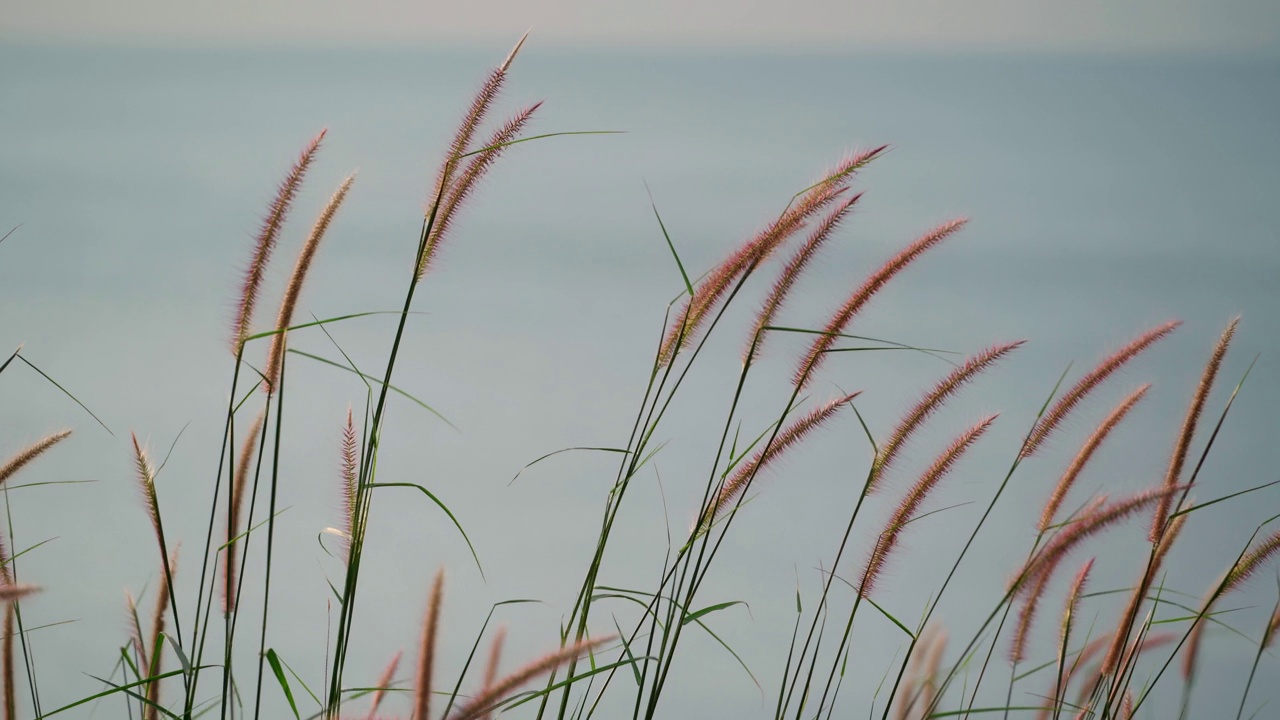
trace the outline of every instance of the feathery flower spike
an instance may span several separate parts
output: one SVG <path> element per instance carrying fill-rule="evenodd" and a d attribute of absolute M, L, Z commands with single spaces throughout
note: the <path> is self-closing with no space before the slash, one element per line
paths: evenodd
<path fill-rule="evenodd" d="M 564 663 L 590 652 L 615 639 L 615 635 L 601 638 L 588 638 L 539 658 L 499 680 L 483 692 L 476 695 L 452 716 L 452 720 L 475 720 L 493 709 L 519 687 L 531 680 L 555 669 Z"/>
<path fill-rule="evenodd" d="M 47 450 L 71 434 L 72 430 L 64 430 L 48 436 L 15 454 L 0 467 L 0 486 L 25 466 Z"/>
<path fill-rule="evenodd" d="M 264 390 L 270 395 L 278 381 L 286 345 L 287 331 L 307 274 L 321 241 L 338 209 L 341 205 L 355 179 L 355 173 L 351 173 L 341 184 L 328 201 L 316 221 L 298 257 L 286 287 L 279 311 L 276 326 L 277 333 L 273 335 L 264 382 Z"/>
<path fill-rule="evenodd" d="M 430 702 L 432 690 L 434 658 L 437 640 L 444 579 L 444 571 L 441 567 L 435 575 L 424 617 L 417 673 L 417 680 L 414 691 L 414 706 L 413 720 L 430 720 Z"/>
<path fill-rule="evenodd" d="M 1169 486 L 1178 484 L 1193 436 L 1216 377 L 1238 325 L 1240 318 L 1236 317 L 1228 325 L 1215 345 L 1195 392 L 1175 445 L 1165 477 L 1165 484 Z M 1164 531 L 1172 498 L 1158 502 L 1154 515 L 1149 537 L 1152 542 L 1157 542 Z"/>
<path fill-rule="evenodd" d="M 1060 398 L 1042 417 L 1033 429 L 1019 455 L 1025 458 L 1033 454 L 1066 417 L 1086 396 L 1126 363 L 1180 326 L 1181 321 L 1170 321 L 1148 331 L 1127 345 L 1106 358 L 1068 390 Z"/>
<path fill-rule="evenodd" d="M 723 484 L 704 512 L 696 529 L 705 531 L 716 518 L 729 510 L 753 479 L 755 475 L 835 414 L 838 410 L 860 394 L 856 392 L 829 402 L 806 415 L 778 433 L 770 447 L 757 451 L 750 460 L 739 465 L 736 471 Z"/>
<path fill-rule="evenodd" d="M 352 411 L 349 406 L 343 434 L 341 450 L 341 472 L 343 507 L 344 512 L 343 527 L 346 539 L 344 543 L 348 559 L 354 538 L 358 484 L 358 441 L 353 421 Z"/>
<path fill-rule="evenodd" d="M 278 187 L 256 239 L 252 258 L 245 271 L 240 301 L 234 323 L 231 346 L 232 354 L 238 354 L 245 340 L 251 333 L 252 318 L 261 284 L 265 276 L 266 269 L 284 223 L 297 192 L 327 130 L 322 130 L 308 144 Z"/>
<path fill-rule="evenodd" d="M 149 646 L 153 651 L 147 672 L 147 677 L 154 677 L 162 673 L 162 648 L 159 643 L 165 628 L 165 614 L 170 603 L 169 585 L 166 581 L 166 574 L 162 573 L 158 586 L 155 607 L 153 611 L 152 628 Z M 146 695 L 148 702 L 144 716 L 145 720 L 158 720 L 161 680 L 156 680 L 146 683 Z M 168 561 L 167 577 L 171 578 L 176 574 L 179 549 L 175 548 Z"/>
<path fill-rule="evenodd" d="M 1101 666 L 1101 671 L 1104 676 L 1113 674 L 1125 648 L 1129 633 L 1152 586 L 1163 565 L 1163 561 L 1176 538 L 1180 533 L 1188 515 L 1184 513 L 1176 516 L 1156 547 L 1150 561 L 1138 583 L 1131 594 L 1116 631 L 1113 635 L 1113 640 Z"/>
<path fill-rule="evenodd" d="M 41 590 L 40 586 L 29 584 L 2 584 L 0 587 L 0 603 L 8 604 L 27 596 L 35 593 Z"/>
<path fill-rule="evenodd" d="M 139 443 L 136 434 L 131 434 L 136 473 L 146 510 L 158 542 L 162 544 L 162 530 L 156 492 L 154 482 L 154 472 L 145 452 Z"/>
<path fill-rule="evenodd" d="M 885 528 L 880 535 L 864 569 L 859 591 L 864 597 L 870 594 L 902 530 L 916 518 L 920 507 L 928 495 L 950 471 L 959 459 L 985 432 L 998 416 L 992 414 L 982 419 L 958 436 L 935 460 L 903 498 Z"/>
<path fill-rule="evenodd" d="M 1094 431 L 1081 448 L 1064 473 L 1055 487 L 1042 512 L 1038 527 L 1041 532 L 1047 531 L 1053 524 L 1054 518 L 1063 501 L 1084 467 L 1089 461 L 1103 441 L 1150 388 L 1150 384 L 1144 384 L 1119 403 Z"/>
<path fill-rule="evenodd" d="M 371 706 L 368 714 L 366 720 L 375 720 L 377 711 L 385 695 L 386 690 L 390 687 L 402 656 L 402 651 L 397 651 L 385 668 L 376 685 L 371 698 Z"/>
<path fill-rule="evenodd" d="M 793 254 L 776 280 L 758 313 L 744 353 L 744 364 L 751 362 L 758 354 L 765 341 L 765 328 L 771 325 L 798 279 L 813 258 L 852 208 L 863 195 L 859 193 L 837 205 L 835 209 L 828 213 L 809 235 L 801 247 Z"/>
<path fill-rule="evenodd" d="M 880 480 L 901 451 L 908 439 L 927 419 L 936 410 L 968 382 L 1010 352 L 1022 345 L 1024 340 L 991 347 L 971 357 L 942 380 L 909 411 L 882 446 L 873 462 L 872 477 L 867 489 L 868 494 L 875 491 Z"/>
<path fill-rule="evenodd" d="M 481 694 L 489 691 L 497 682 L 502 650 L 506 634 L 506 625 L 500 625 L 497 629 L 493 638 L 487 663 L 482 687 Z M 478 720 L 491 720 L 492 714 L 488 710 Z"/>
<path fill-rule="evenodd" d="M 752 266 L 765 260 L 788 238 L 800 229 L 808 219 L 837 200 L 847 189 L 847 185 L 854 173 L 879 155 L 887 145 L 847 157 L 831 172 L 802 192 L 800 198 L 792 203 L 772 222 L 732 253 L 707 275 L 695 289 L 693 297 L 687 298 L 679 312 L 674 316 L 659 352 L 659 359 L 662 364 L 669 363 L 678 351 L 692 341 L 703 323 L 714 311 L 736 280 Z"/>
<path fill-rule="evenodd" d="M 237 560 L 239 542 L 235 540 L 240 533 L 241 517 L 245 495 L 262 427 L 264 415 L 260 412 L 245 435 L 233 478 L 227 527 L 226 547 L 223 556 L 224 582 L 222 590 L 223 610 L 224 614 L 231 612 L 236 606 L 236 574 L 238 569 Z"/>
<path fill-rule="evenodd" d="M 794 373 L 793 382 L 798 389 L 803 389 L 817 371 L 827 352 L 857 314 L 879 290 L 883 288 L 894 276 L 925 252 L 938 244 L 964 226 L 968 219 L 960 218 L 945 223 L 922 236 L 892 258 L 871 275 L 864 282 L 833 315 L 824 329 L 823 334 L 818 335 Z"/>
<path fill-rule="evenodd" d="M 455 178 L 441 198 L 419 265 L 417 279 L 421 280 L 436 256 L 439 248 L 450 228 L 456 211 L 471 195 L 479 181 L 511 142 L 515 141 L 541 105 L 541 101 L 521 111 L 492 134 L 482 150 L 468 160 L 460 173 L 451 173 Z"/>
<path fill-rule="evenodd" d="M 1184 489 L 1181 485 L 1170 488 L 1158 487 L 1137 493 L 1111 503 L 1098 506 L 1092 506 L 1076 520 L 1064 528 L 1056 535 L 1028 562 L 1020 576 L 1013 583 L 1024 591 L 1030 582 L 1038 579 L 1040 574 L 1051 570 L 1063 556 L 1084 540 L 1124 520 L 1163 497 Z"/>

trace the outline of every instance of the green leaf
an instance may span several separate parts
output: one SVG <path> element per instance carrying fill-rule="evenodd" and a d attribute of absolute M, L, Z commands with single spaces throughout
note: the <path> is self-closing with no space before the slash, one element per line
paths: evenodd
<path fill-rule="evenodd" d="M 410 483 L 371 483 L 367 486 L 371 488 L 388 487 L 401 487 L 418 489 L 440 508 L 449 518 L 462 536 L 468 547 L 483 579 L 484 572 L 477 554 L 468 536 L 460 523 L 449 508 L 436 496 L 421 485 Z"/>
<path fill-rule="evenodd" d="M 587 135 L 623 134 L 627 131 L 607 130 L 599 131 L 566 131 L 542 134 L 522 138 L 477 149 L 457 156 L 458 160 L 489 151 L 535 140 L 564 136 Z"/>
<path fill-rule="evenodd" d="M 863 596 L 863 599 L 869 603 L 883 615 L 910 637 L 915 642 L 916 636 L 901 622 L 895 617 L 875 602 L 868 596 Z"/>
<path fill-rule="evenodd" d="M 296 720 L 301 720 L 295 701 L 279 659 L 273 648 L 266 651 L 266 657 L 279 684 L 287 700 Z"/>
<path fill-rule="evenodd" d="M 382 385 L 382 381 L 370 375 L 352 369 L 334 361 L 296 349 L 290 348 L 286 351 L 354 374 L 364 379 Z M 428 411 L 456 431 L 460 431 L 458 427 L 439 412 L 424 402 L 394 385 L 387 385 L 388 389 L 408 399 Z"/>
<path fill-rule="evenodd" d="M 692 298 L 694 294 L 694 289 L 687 273 L 656 206 L 656 203 L 650 190 L 646 182 L 645 187 L 650 200 L 652 210 L 659 225 L 662 233 L 674 258 L 689 296 Z"/>
<path fill-rule="evenodd" d="M 547 459 L 562 453 L 574 451 L 592 451 L 625 454 L 629 454 L 629 450 L 618 448 L 586 446 L 577 446 L 573 447 L 563 448 L 546 454 L 528 463 L 521 468 L 509 482 L 508 485 L 512 485 L 524 471 L 537 464 Z"/>
<path fill-rule="evenodd" d="M 682 619 L 681 625 L 686 625 L 691 622 L 697 621 L 700 618 L 714 612 L 738 605 L 742 605 L 748 608 L 748 612 L 750 612 L 749 606 L 743 601 L 728 601 L 709 606 L 692 613 L 685 615 Z"/>
<path fill-rule="evenodd" d="M 19 351 L 15 351 L 15 356 L 29 367 L 34 370 L 84 410 L 105 430 L 114 438 L 114 433 L 83 403 L 65 388 L 51 377 L 24 357 Z"/>
<path fill-rule="evenodd" d="M 110 689 L 83 698 L 39 716 L 38 720 L 50 717 L 101 698 L 110 696 L 147 683 L 153 681 L 181 675 L 183 670 L 173 670 L 153 677 L 118 686 L 114 686 Z M 198 669 L 207 669 L 215 666 L 202 666 Z"/>

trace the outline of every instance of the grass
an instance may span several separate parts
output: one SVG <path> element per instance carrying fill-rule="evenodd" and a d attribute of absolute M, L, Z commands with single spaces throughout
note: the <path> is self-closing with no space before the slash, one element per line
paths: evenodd
<path fill-rule="evenodd" d="M 1204 508 L 1257 500 L 1268 485 L 1198 501 L 1192 496 L 1244 378 L 1220 408 L 1210 402 L 1238 328 L 1232 319 L 1211 349 L 1161 477 L 1143 490 L 1086 497 L 1074 484 L 1101 445 L 1147 392 L 1146 384 L 1123 399 L 1082 445 L 1028 525 L 1024 557 L 972 633 L 951 636 L 937 619 L 973 567 L 976 543 L 1014 483 L 1029 482 L 1022 465 L 1052 442 L 1071 444 L 1071 421 L 1126 368 L 1135 368 L 1178 328 L 1175 320 L 1147 330 L 1084 373 L 1065 373 L 1046 397 L 1028 401 L 1037 414 L 1007 458 L 974 525 L 944 548 L 947 561 L 917 619 L 880 591 L 886 567 L 914 568 L 902 539 L 937 511 L 930 497 L 958 475 L 987 478 L 963 456 L 989 440 L 995 414 L 966 420 L 941 448 L 921 449 L 930 437 L 922 432 L 961 391 L 976 393 L 1024 341 L 997 343 L 958 362 L 937 350 L 851 334 L 876 295 L 964 228 L 960 218 L 929 229 L 865 277 L 828 316 L 801 327 L 778 324 L 790 294 L 803 291 L 805 272 L 862 200 L 854 188 L 866 166 L 883 161 L 884 146 L 849 155 L 782 203 L 758 231 L 700 277 L 691 277 L 654 204 L 653 211 L 685 290 L 668 306 L 623 444 L 570 449 L 611 453 L 619 465 L 604 489 L 596 533 L 582 542 L 588 560 L 560 621 L 558 643 L 505 673 L 504 629 L 489 630 L 494 613 L 526 599 L 495 604 L 463 660 L 441 655 L 439 638 L 450 610 L 446 569 L 436 571 L 420 625 L 404 633 L 421 638 L 411 659 L 395 654 L 382 673 L 366 678 L 352 663 L 361 605 L 380 582 L 362 574 L 378 505 L 388 502 L 388 489 L 412 493 L 441 510 L 439 522 L 464 541 L 482 574 L 484 569 L 463 521 L 430 486 L 379 472 L 397 375 L 418 290 L 438 273 L 440 250 L 452 242 L 481 181 L 520 143 L 573 133 L 525 134 L 541 103 L 494 124 L 490 115 L 524 40 L 488 75 L 463 117 L 430 189 L 412 263 L 402 269 L 403 303 L 379 369 L 360 368 L 337 342 L 341 362 L 293 350 L 289 338 L 369 316 L 364 312 L 300 323 L 294 316 L 310 267 L 323 260 L 323 239 L 356 182 L 352 173 L 338 185 L 315 222 L 289 277 L 271 330 L 263 330 L 257 309 L 276 245 L 326 133 L 308 142 L 271 199 L 245 271 L 230 335 L 230 380 L 218 466 L 212 468 L 206 524 L 198 529 L 169 525 L 155 477 L 163 466 L 134 434 L 130 444 L 139 494 L 155 539 L 156 584 L 141 601 L 128 597 L 126 638 L 94 659 L 112 658 L 100 691 L 59 707 L 47 707 L 40 689 L 61 680 L 36 660 L 34 629 L 23 624 L 22 608 L 41 601 L 40 588 L 22 581 L 18 568 L 34 561 L 0 543 L 4 717 L 51 717 L 92 708 L 137 718 L 257 717 L 287 712 L 297 718 L 375 717 L 384 711 L 414 718 L 486 718 L 508 711 L 541 718 L 684 717 L 670 697 L 673 685 L 698 682 L 698 671 L 682 661 L 691 642 L 711 640 L 748 674 L 767 699 L 761 712 L 779 718 L 1000 716 L 1138 718 L 1171 692 L 1185 716 L 1198 685 L 1197 660 L 1209 629 L 1226 628 L 1250 644 L 1250 682 L 1228 704 L 1214 687 L 1215 705 L 1257 714 L 1248 696 L 1280 630 L 1280 612 L 1273 611 L 1261 628 L 1236 627 L 1221 605 L 1280 558 L 1275 516 L 1255 529 L 1234 560 L 1200 587 L 1166 586 L 1182 527 Z M 767 495 L 798 490 L 763 484 L 782 459 L 802 452 L 810 437 L 845 415 L 858 422 L 870 450 L 843 523 L 830 530 L 819 592 L 798 591 L 791 643 L 777 650 L 774 676 L 756 673 L 711 623 L 743 601 L 706 596 L 742 512 L 769 513 Z M 332 451 L 340 516 L 326 533 L 339 539 L 339 572 L 330 579 L 332 617 L 307 653 L 323 659 L 323 678 L 296 673 L 272 641 L 271 621 L 282 616 L 280 568 L 284 430 L 293 410 L 289 364 L 319 361 L 348 370 L 364 390 Z M 705 364 L 734 379 L 705 468 L 683 468 L 682 483 L 700 477 L 695 522 L 668 529 L 661 573 L 647 580 L 610 561 L 638 488 L 650 483 L 674 417 Z M 822 398 L 825 362 L 838 352 L 875 350 L 928 354 L 952 365 L 882 438 L 858 409 L 859 391 Z M 1147 525 L 1146 542 L 1131 551 L 1140 569 L 1129 587 L 1095 592 L 1091 558 L 1118 527 Z M 10 514 L 15 476 L 38 473 L 38 458 L 69 436 L 62 431 L 14 452 L 0 468 Z M 788 353 L 778 335 L 808 343 L 781 379 L 761 366 L 766 355 Z M 886 624 L 905 638 L 901 654 L 870 644 L 855 629 Z M 880 523 L 864 500 L 898 493 L 889 521 Z M 725 364 L 709 344 L 725 335 L 744 351 Z M 911 451 L 933 459 L 912 483 L 903 458 Z M 0 365 L 2 374 L 18 359 L 80 404 L 18 350 Z M 779 400 L 765 419 L 748 410 L 770 395 Z M 745 333 L 734 308 L 758 307 Z M 1056 623 L 1036 622 L 1038 610 L 1063 608 Z M 871 670 L 884 677 L 869 695 L 861 676 Z M 757 298 L 756 276 L 773 274 L 766 293 Z"/>

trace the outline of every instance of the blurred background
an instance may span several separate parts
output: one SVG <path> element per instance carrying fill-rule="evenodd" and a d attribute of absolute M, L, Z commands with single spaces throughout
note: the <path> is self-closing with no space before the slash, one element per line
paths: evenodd
<path fill-rule="evenodd" d="M 1078 445 L 1114 403 L 1143 381 L 1155 387 L 1099 454 L 1067 504 L 1135 491 L 1161 479 L 1186 406 L 1217 335 L 1236 313 L 1244 317 L 1191 452 L 1197 459 L 1233 388 L 1254 364 L 1197 481 L 1202 502 L 1276 480 L 1280 372 L 1280 8 L 1263 1 L 776 3 L 499 2 L 444 8 L 405 2 L 229 2 L 199 8 L 149 1 L 0 3 L 0 234 L 18 227 L 0 246 L 0 353 L 16 348 L 101 417 L 109 432 L 31 368 L 14 363 L 0 378 L 0 456 L 66 426 L 76 433 L 13 481 L 6 500 L 14 537 L 21 579 L 46 588 L 23 606 L 30 637 L 45 711 L 100 690 L 127 638 L 124 589 L 150 599 L 160 565 L 130 463 L 131 430 L 165 463 L 157 483 L 167 531 L 184 542 L 178 593 L 192 600 L 232 369 L 228 338 L 241 275 L 266 205 L 299 149 L 322 127 L 329 132 L 282 239 L 259 314 L 264 327 L 315 213 L 348 171 L 360 176 L 324 243 L 295 318 L 400 309 L 438 160 L 475 87 L 532 25 L 499 105 L 503 114 L 545 99 L 531 132 L 618 130 L 626 134 L 546 138 L 510 149 L 464 212 L 416 299 L 395 381 L 457 426 L 393 395 L 378 478 L 426 485 L 451 507 L 475 543 L 485 579 L 449 519 L 414 490 L 376 494 L 348 684 L 369 686 L 393 651 L 405 649 L 407 679 L 431 575 L 447 567 L 441 678 L 454 679 L 492 602 L 518 597 L 543 601 L 498 609 L 510 629 L 508 667 L 555 645 L 590 556 L 617 455 L 561 454 L 510 480 L 529 461 L 562 447 L 625 445 L 669 303 L 684 285 L 654 217 L 646 185 L 690 274 L 706 271 L 851 149 L 892 144 L 854 183 L 867 194 L 787 307 L 785 324 L 817 328 L 866 274 L 927 228 L 964 214 L 972 224 L 894 280 L 850 332 L 969 354 L 1010 338 L 1030 341 L 935 418 L 865 513 L 852 554 L 835 570 L 852 581 L 897 497 L 950 437 L 988 411 L 1003 415 L 928 507 L 945 510 L 913 525 L 875 599 L 906 622 L 919 618 L 1017 452 L 1018 443 L 1064 370 L 1077 375 L 1145 329 L 1174 317 L 1186 324 L 1110 381 L 1015 478 L 939 606 L 953 663 L 1029 547 L 1041 504 Z M 851 414 L 837 419 L 757 483 L 700 595 L 701 602 L 746 601 L 707 620 L 739 653 L 763 689 L 708 635 L 689 635 L 663 703 L 668 717 L 764 717 L 771 713 L 793 625 L 797 587 L 812 609 L 872 452 Z M 316 538 L 339 521 L 339 442 L 347 408 L 363 413 L 365 389 L 352 374 L 290 356 L 270 645 L 319 693 L 338 565 Z M 655 438 L 667 443 L 630 495 L 602 575 L 603 584 L 648 589 L 656 583 L 671 530 L 678 545 L 696 512 L 738 374 L 743 336 L 775 261 L 713 337 Z M 812 390 L 811 403 L 855 389 L 870 430 L 882 436 L 949 365 L 916 352 L 833 355 Z M 1165 584 L 1193 606 L 1280 505 L 1275 486 L 1192 515 Z M 396 321 L 384 314 L 291 334 L 292 347 L 382 373 Z M 1220 627 L 1209 632 L 1193 717 L 1214 717 L 1237 704 L 1256 646 Z M 861 712 L 905 648 L 902 632 L 871 611 L 861 614 L 841 707 Z M 742 435 L 755 436 L 781 412 L 801 339 L 775 336 L 746 390 Z M 1141 518 L 1076 552 L 1071 567 L 1096 554 L 1095 591 L 1129 587 L 1147 554 Z M 1276 563 L 1222 604 L 1224 622 L 1256 639 L 1277 600 Z M 1066 571 L 1043 610 L 1031 662 L 1050 660 Z M 1265 654 L 1247 711 L 1275 708 L 1277 658 Z M 635 622 L 639 607 L 601 602 L 595 632 Z M 1099 595 L 1082 606 L 1101 629 L 1114 622 L 1117 595 Z M 1173 675 L 1141 715 L 1167 718 L 1178 701 Z M 1009 671 L 1002 639 L 986 686 L 1001 705 Z M 1036 675 L 1015 686 L 1014 704 L 1034 704 L 1049 680 Z M 118 699 L 67 716 L 119 716 Z M 629 712 L 625 682 L 605 718 Z M 1155 674 L 1167 652 L 1138 670 L 1137 686 Z M 836 591 L 834 612 L 845 613 L 853 593 Z M 267 705 L 288 712 L 271 685 Z"/>

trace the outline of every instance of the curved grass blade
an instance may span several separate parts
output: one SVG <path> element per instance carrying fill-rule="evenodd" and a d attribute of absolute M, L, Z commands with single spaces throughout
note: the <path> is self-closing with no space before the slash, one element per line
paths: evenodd
<path fill-rule="evenodd" d="M 288 671 L 299 683 L 318 706 L 323 708 L 323 704 L 316 694 L 310 689 L 306 683 L 298 674 L 287 662 L 280 658 L 280 661 Z"/>
<path fill-rule="evenodd" d="M 624 454 L 630 454 L 629 450 L 620 448 L 585 446 L 572 447 L 564 448 L 551 452 L 539 457 L 523 466 L 508 483 L 509 486 L 514 483 L 517 478 L 527 470 L 534 465 L 559 454 L 572 451 L 591 451 Z"/>
<path fill-rule="evenodd" d="M 148 699 L 141 694 L 137 693 L 125 686 L 115 686 L 119 687 L 120 691 L 134 698 L 144 705 L 152 707 L 167 717 L 177 720 L 183 720 L 178 715 L 158 704 Z M 107 685 L 114 686 L 111 682 L 90 674 L 85 673 L 89 676 Z"/>
<path fill-rule="evenodd" d="M 118 686 L 114 686 L 108 690 L 91 695 L 46 713 L 37 716 L 37 720 L 42 720 L 98 699 L 123 692 L 129 689 L 154 681 L 165 679 L 183 674 L 183 670 L 178 669 L 134 682 Z M 217 667 L 213 665 L 205 665 L 198 668 L 202 670 Z"/>
<path fill-rule="evenodd" d="M 286 351 L 357 375 L 361 378 L 382 385 L 382 381 L 376 378 L 325 358 L 296 349 L 290 348 Z M 459 428 L 447 418 L 429 405 L 403 390 L 393 385 L 387 385 L 388 389 L 410 400 L 434 415 L 453 429 L 460 432 Z"/>
<path fill-rule="evenodd" d="M 296 720 L 301 720 L 293 695 L 277 654 L 273 649 L 266 650 L 266 658 L 286 698 Z"/>
<path fill-rule="evenodd" d="M 747 608 L 749 615 L 750 611 L 749 605 L 744 601 L 729 601 L 712 605 L 686 615 L 681 619 L 681 624 L 685 625 L 709 614 L 715 612 L 737 605 L 741 605 Z"/>
<path fill-rule="evenodd" d="M 97 480 L 65 480 L 63 481 L 45 481 L 26 483 L 14 485 L 6 485 L 6 492 L 12 491 L 17 489 L 53 485 L 76 484 L 88 484 L 97 483 Z"/>
<path fill-rule="evenodd" d="M 246 342 L 253 340 L 271 337 L 286 332 L 291 332 L 311 327 L 321 326 L 347 320 L 379 315 L 401 315 L 402 311 L 394 310 L 385 311 L 369 311 L 344 315 L 323 319 L 316 319 L 310 322 L 289 326 L 285 330 L 275 329 L 250 335 L 245 338 Z M 409 315 L 426 315 L 427 313 L 420 311 L 409 311 Z"/>
<path fill-rule="evenodd" d="M 494 150 L 536 140 L 563 136 L 590 135 L 626 134 L 626 131 L 612 130 L 602 130 L 598 131 L 565 131 L 529 136 L 506 142 L 483 147 L 457 156 L 458 160 Z"/>
<path fill-rule="evenodd" d="M 105 430 L 114 438 L 114 433 L 107 427 L 103 421 L 78 399 L 64 387 L 22 355 L 20 351 L 15 351 L 15 356 L 29 367 L 34 370 L 52 384 L 64 394 L 83 409 Z"/>
<path fill-rule="evenodd" d="M 674 258 L 684 283 L 688 295 L 692 298 L 694 294 L 694 289 L 688 275 L 656 206 L 656 202 L 646 181 L 645 188 L 649 198 L 653 212 L 663 235 Z"/>
<path fill-rule="evenodd" d="M 477 554 L 467 534 L 460 523 L 449 508 L 439 498 L 424 487 L 414 483 L 369 483 L 366 487 L 375 488 L 402 487 L 417 489 L 425 495 L 447 515 L 464 539 L 471 553 L 483 580 L 484 572 Z"/>
<path fill-rule="evenodd" d="M 21 350 L 23 346 L 21 343 L 6 360 L 0 366 L 0 374 L 4 371 L 12 361 L 13 359 L 17 357 Z"/>

